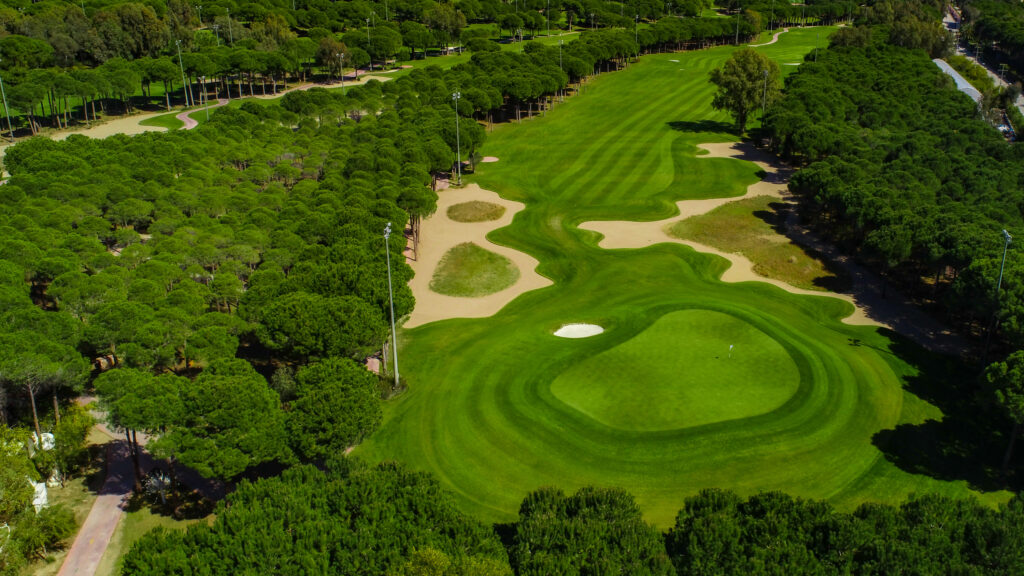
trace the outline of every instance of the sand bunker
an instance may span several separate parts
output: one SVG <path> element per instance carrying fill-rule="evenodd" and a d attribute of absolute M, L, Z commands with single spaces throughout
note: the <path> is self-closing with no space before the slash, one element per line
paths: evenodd
<path fill-rule="evenodd" d="M 572 323 L 563 325 L 557 330 L 553 334 L 558 337 L 575 339 L 591 337 L 600 334 L 604 332 L 604 328 L 598 325 L 582 323 Z"/>
<path fill-rule="evenodd" d="M 670 236 L 667 231 L 675 223 L 690 217 L 704 214 L 724 204 L 751 197 L 765 195 L 782 199 L 788 192 L 786 185 L 791 171 L 779 163 L 776 157 L 759 150 L 747 143 L 716 143 L 699 145 L 707 154 L 696 156 L 700 158 L 733 158 L 753 162 L 767 173 L 764 179 L 750 186 L 745 194 L 738 197 L 681 201 L 677 203 L 680 215 L 669 219 L 651 222 L 605 221 L 593 221 L 580 224 L 579 228 L 600 233 L 604 236 L 598 246 L 609 249 L 641 248 L 664 242 L 674 242 L 684 244 L 700 252 L 714 254 L 728 260 L 732 264 L 722 275 L 721 280 L 725 282 L 759 281 L 771 284 L 795 294 L 840 298 L 854 305 L 855 312 L 842 320 L 845 324 L 860 325 L 887 326 L 868 317 L 851 295 L 801 289 L 784 282 L 764 277 L 754 272 L 752 262 L 742 255 L 729 253 L 695 242 L 681 240 Z"/>
<path fill-rule="evenodd" d="M 422 222 L 418 257 L 406 260 L 416 273 L 409 285 L 416 299 L 416 307 L 404 325 L 409 328 L 435 321 L 453 318 L 477 318 L 491 316 L 524 292 L 547 286 L 553 282 L 534 272 L 539 262 L 527 254 L 489 242 L 485 236 L 492 231 L 510 224 L 515 214 L 525 208 L 524 204 L 504 199 L 494 192 L 482 189 L 476 184 L 469 184 L 461 188 L 449 188 L 440 192 L 435 214 Z M 441 295 L 429 289 L 430 281 L 441 259 L 450 248 L 465 242 L 471 242 L 510 259 L 520 270 L 520 279 L 511 286 L 496 293 L 481 297 L 457 297 Z M 467 223 L 453 221 L 447 217 L 448 207 L 472 201 L 482 201 L 506 207 L 504 214 L 496 220 Z"/>
<path fill-rule="evenodd" d="M 480 163 L 491 163 L 498 162 L 499 158 L 498 157 L 490 156 L 486 156 L 481 159 L 480 158 Z"/>

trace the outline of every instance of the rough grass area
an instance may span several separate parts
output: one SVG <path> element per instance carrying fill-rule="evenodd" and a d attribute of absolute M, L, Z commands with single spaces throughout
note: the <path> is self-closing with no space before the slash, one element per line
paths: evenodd
<path fill-rule="evenodd" d="M 430 284 L 430 289 L 438 293 L 450 296 L 467 297 L 479 297 L 498 292 L 514 284 L 521 274 L 518 269 L 508 258 L 484 249 L 471 242 L 467 242 L 455 246 L 446 253 L 438 265 Z"/>
<path fill-rule="evenodd" d="M 728 252 L 742 254 L 753 262 L 755 272 L 765 277 L 783 281 L 799 288 L 820 290 L 835 289 L 848 281 L 829 270 L 822 261 L 790 241 L 775 228 L 782 223 L 784 215 L 779 213 L 780 200 L 766 196 L 759 196 L 725 204 L 706 214 L 685 219 L 673 225 L 670 230 L 671 236 L 700 243 Z"/>
<path fill-rule="evenodd" d="M 184 123 L 175 116 L 180 112 L 175 111 L 170 113 L 143 120 L 139 122 L 140 125 L 145 126 L 163 127 L 171 131 L 183 128 Z"/>
<path fill-rule="evenodd" d="M 188 526 L 194 523 L 203 521 L 212 522 L 212 516 L 205 520 L 177 520 L 171 517 L 155 514 L 147 508 L 143 508 L 127 512 L 117 527 L 96 571 L 96 576 L 116 576 L 121 574 L 120 563 L 122 556 L 128 552 L 134 543 L 151 530 L 159 527 L 169 530 L 183 530 Z"/>
<path fill-rule="evenodd" d="M 505 213 L 506 207 L 488 202 L 478 201 L 475 200 L 450 206 L 447 211 L 447 215 L 449 219 L 459 222 L 474 222 L 491 221 L 499 219 Z"/>

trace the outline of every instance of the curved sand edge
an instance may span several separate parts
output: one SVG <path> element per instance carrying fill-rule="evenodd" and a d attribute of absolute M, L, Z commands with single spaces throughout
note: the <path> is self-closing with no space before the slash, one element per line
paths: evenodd
<path fill-rule="evenodd" d="M 409 284 L 416 299 L 415 308 L 403 326 L 409 328 L 436 321 L 453 318 L 479 318 L 493 315 L 518 296 L 528 291 L 548 286 L 553 283 L 535 272 L 539 262 L 525 253 L 492 243 L 485 236 L 492 231 L 509 225 L 517 213 L 525 208 L 524 204 L 504 199 L 494 192 L 482 189 L 476 184 L 468 184 L 462 188 L 449 188 L 439 192 L 437 210 L 432 217 L 422 220 L 418 259 L 406 259 L 416 274 Z M 520 277 L 512 286 L 490 295 L 479 297 L 456 297 L 439 294 L 429 289 L 429 284 L 441 259 L 447 251 L 456 245 L 465 242 L 472 242 L 509 259 L 519 268 Z M 447 216 L 447 209 L 453 205 L 474 200 L 483 201 L 503 206 L 507 209 L 502 216 L 495 220 L 468 223 L 451 220 Z"/>
<path fill-rule="evenodd" d="M 794 294 L 838 298 L 848 302 L 854 306 L 854 312 L 841 321 L 853 325 L 890 326 L 869 318 L 865 310 L 848 294 L 801 289 L 784 282 L 759 275 L 753 269 L 753 263 L 743 255 L 728 253 L 696 242 L 680 240 L 669 235 L 667 231 L 673 224 L 691 217 L 704 214 L 724 204 L 756 196 L 766 196 L 782 198 L 787 191 L 786 184 L 791 171 L 781 166 L 773 156 L 761 151 L 746 143 L 715 143 L 697 145 L 709 153 L 697 158 L 733 158 L 753 162 L 767 173 L 764 179 L 748 187 L 747 192 L 743 196 L 700 200 L 685 200 L 677 202 L 680 215 L 670 218 L 652 222 L 611 221 L 593 221 L 581 223 L 579 228 L 600 233 L 605 237 L 598 244 L 603 249 L 635 249 L 666 242 L 673 242 L 686 245 L 700 252 L 713 254 L 728 260 L 731 265 L 721 276 L 721 281 L 731 283 L 753 281 L 768 283 Z"/>

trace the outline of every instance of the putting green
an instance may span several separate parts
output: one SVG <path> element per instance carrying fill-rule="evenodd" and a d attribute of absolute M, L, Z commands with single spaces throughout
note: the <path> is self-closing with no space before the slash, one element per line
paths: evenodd
<path fill-rule="evenodd" d="M 759 179 L 756 165 L 734 159 L 697 157 L 698 143 L 736 141 L 729 117 L 712 109 L 708 72 L 723 63 L 735 48 L 721 47 L 702 51 L 645 56 L 626 70 L 591 79 L 585 93 L 567 100 L 542 117 L 494 129 L 482 153 L 501 157 L 501 162 L 478 165 L 475 183 L 526 205 L 509 226 L 492 232 L 487 239 L 537 257 L 538 272 L 553 280 L 553 285 L 521 295 L 491 318 L 439 321 L 400 332 L 402 371 L 410 390 L 386 405 L 383 425 L 354 453 L 370 460 L 399 460 L 432 473 L 455 494 L 463 509 L 486 521 L 512 521 L 525 494 L 544 485 L 571 491 L 586 484 L 621 487 L 633 493 L 648 519 L 662 527 L 670 525 L 686 497 L 708 487 L 728 488 L 745 495 L 768 489 L 827 500 L 846 511 L 865 501 L 901 502 L 912 492 L 970 493 L 966 482 L 949 482 L 907 472 L 889 461 L 876 442 L 895 426 L 943 418 L 940 410 L 903 389 L 932 358 L 871 328 L 840 323 L 852 306 L 832 297 L 794 295 L 762 282 L 721 283 L 726 261 L 670 242 L 638 250 L 599 249 L 597 234 L 576 227 L 591 220 L 659 220 L 675 215 L 677 200 L 738 196 Z M 680 363 L 700 364 L 700 355 L 726 347 L 735 338 L 734 361 L 753 355 L 751 366 L 697 366 L 710 377 L 695 376 L 691 396 L 675 389 Z M 793 30 L 759 51 L 781 62 L 796 62 L 813 48 L 819 29 Z M 594 323 L 606 329 L 601 335 L 579 339 L 556 338 L 552 332 L 569 322 Z M 738 392 L 719 395 L 713 380 L 725 381 Z M 984 493 L 987 502 L 1006 500 L 1007 493 Z M 642 366 L 644 378 L 629 377 L 628 366 Z M 679 407 L 692 398 L 699 406 Z M 690 352 L 679 347 L 689 337 Z"/>
<path fill-rule="evenodd" d="M 628 430 L 669 430 L 758 415 L 773 411 L 785 403 L 798 390 L 800 371 L 782 346 L 753 326 L 720 312 L 701 310 L 668 313 L 629 341 L 575 365 L 554 380 L 550 390 L 556 398 L 607 425 Z"/>

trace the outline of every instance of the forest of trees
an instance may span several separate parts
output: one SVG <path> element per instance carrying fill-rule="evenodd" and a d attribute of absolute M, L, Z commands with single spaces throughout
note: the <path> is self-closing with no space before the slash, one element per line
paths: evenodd
<path fill-rule="evenodd" d="M 319 0 L 243 3 L 216 1 L 201 7 L 181 0 L 143 2 L 83 3 L 45 0 L 24 5 L 0 1 L 0 69 L 16 128 L 35 134 L 43 125 L 58 128 L 95 121 L 103 114 L 124 113 L 139 105 L 171 107 L 172 92 L 177 102 L 199 105 L 212 98 L 274 93 L 292 82 L 335 77 L 343 70 L 378 62 L 423 56 L 427 49 L 458 44 L 480 47 L 482 41 L 504 35 L 511 37 L 581 26 L 631 31 L 638 26 L 637 34 L 625 34 L 645 48 L 658 46 L 693 47 L 751 37 L 770 24 L 831 23 L 854 14 L 855 2 L 817 2 L 797 9 L 779 2 L 769 23 L 768 2 L 729 4 L 731 18 L 716 17 L 706 0 L 689 0 L 677 3 L 643 0 L 627 3 L 602 0 L 532 0 L 510 3 L 493 0 L 463 0 L 448 5 L 427 0 L 327 2 Z M 636 45 L 622 53 L 637 54 Z"/>
<path fill-rule="evenodd" d="M 213 526 L 199 524 L 184 531 L 156 531 L 141 539 L 125 558 L 125 573 L 135 575 L 228 575 L 240 573 L 457 576 L 525 575 L 583 576 L 609 574 L 640 576 L 702 575 L 751 576 L 776 574 L 813 575 L 971 574 L 1001 576 L 1024 572 L 1024 505 L 1018 497 L 996 510 L 975 502 L 938 496 L 918 496 L 898 507 L 865 503 L 852 513 L 838 512 L 825 502 L 795 498 L 774 491 L 743 498 L 729 491 L 707 490 L 687 499 L 672 528 L 664 534 L 645 523 L 632 496 L 620 490 L 585 487 L 569 497 L 557 489 L 543 488 L 525 496 L 516 522 L 489 528 L 457 512 L 450 496 L 431 477 L 390 463 L 368 468 L 356 461 L 341 460 L 330 463 L 326 472 L 310 467 L 293 468 L 277 478 L 244 483 L 219 506 Z"/>
<path fill-rule="evenodd" d="M 832 46 L 787 79 L 784 99 L 768 111 L 767 130 L 774 151 L 805 166 L 793 178 L 789 187 L 801 200 L 801 214 L 831 240 L 870 264 L 885 277 L 926 301 L 935 302 L 953 322 L 978 335 L 989 329 L 994 313 L 998 318 L 999 341 L 1012 348 L 1024 346 L 1024 269 L 1019 258 L 1008 259 L 1001 294 L 995 292 L 1004 241 L 1000 230 L 1024 230 L 1024 148 L 1007 141 L 979 115 L 977 105 L 967 96 L 957 91 L 921 49 L 891 43 L 893 24 L 886 22 L 839 31 L 832 40 Z M 924 47 L 936 45 L 923 36 Z"/>

